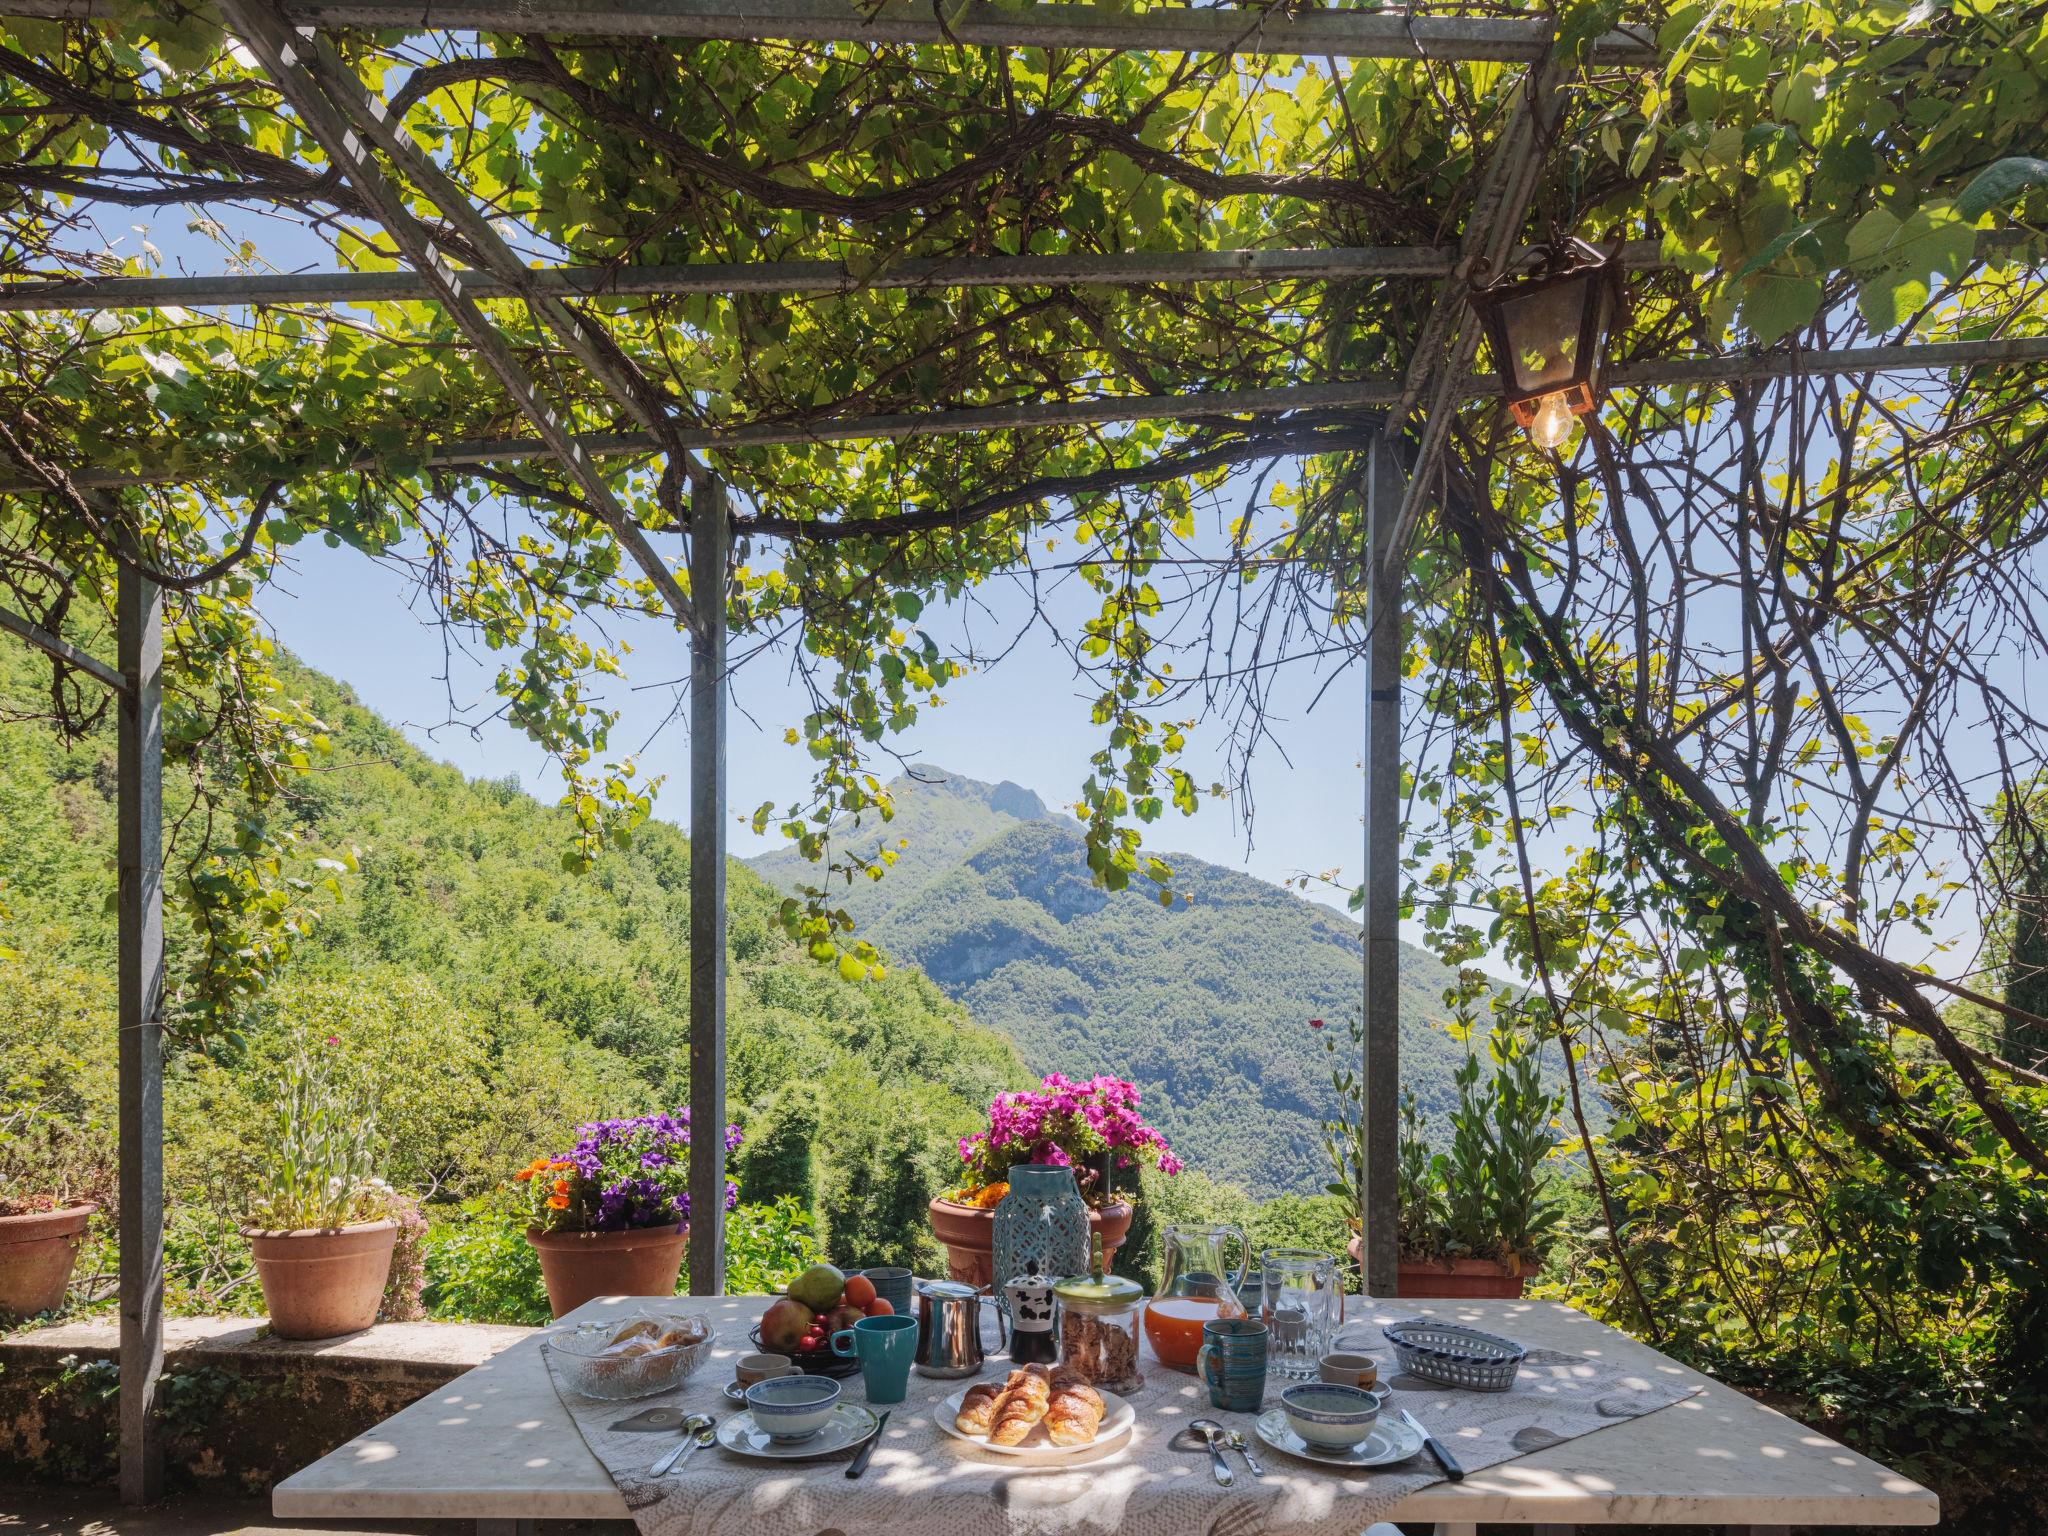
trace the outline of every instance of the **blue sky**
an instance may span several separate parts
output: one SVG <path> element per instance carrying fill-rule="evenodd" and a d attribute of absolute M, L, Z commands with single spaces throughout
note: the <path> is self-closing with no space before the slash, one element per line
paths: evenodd
<path fill-rule="evenodd" d="M 498 723 L 449 724 L 450 700 L 473 721 L 493 710 L 494 658 L 445 652 L 431 609 L 403 577 L 346 548 L 331 550 L 311 540 L 294 551 L 295 567 L 261 598 L 261 610 L 280 641 L 309 663 L 352 684 L 363 702 L 398 725 L 420 746 L 476 777 L 516 774 L 530 791 L 552 798 L 555 770 L 520 732 Z M 1362 673 L 1349 672 L 1324 691 L 1328 675 L 1301 663 L 1282 682 L 1275 725 L 1281 747 L 1266 746 L 1254 762 L 1257 813 L 1248 834 L 1233 802 L 1206 803 L 1193 819 L 1170 814 L 1148 832 L 1148 842 L 1272 879 L 1333 870 L 1353 882 L 1360 867 Z M 1019 782 L 1056 806 L 1076 799 L 1098 737 L 1087 716 L 1092 690 L 1040 625 L 997 665 L 962 679 L 891 748 L 970 777 Z M 730 807 L 742 815 L 767 798 L 782 804 L 804 792 L 812 764 L 808 754 L 781 739 L 808 707 L 784 652 L 752 656 L 736 671 L 730 702 Z M 645 771 L 668 775 L 655 814 L 674 821 L 687 818 L 687 719 L 677 711 L 688 652 L 680 636 L 650 620 L 621 633 L 631 644 L 629 688 L 615 688 L 608 701 L 623 712 L 613 740 L 616 751 L 641 751 Z M 979 635 L 1016 630 L 1025 608 L 1000 588 L 984 594 L 991 611 L 971 620 Z M 1216 728 L 1197 728 L 1189 765 L 1203 783 L 1225 776 Z M 943 645 L 966 637 L 969 617 L 928 607 L 923 622 Z M 778 844 L 735 826 L 732 851 L 743 857 Z M 1056 593 L 1053 612 L 1080 605 Z M 878 772 L 893 772 L 893 760 L 880 758 Z"/>

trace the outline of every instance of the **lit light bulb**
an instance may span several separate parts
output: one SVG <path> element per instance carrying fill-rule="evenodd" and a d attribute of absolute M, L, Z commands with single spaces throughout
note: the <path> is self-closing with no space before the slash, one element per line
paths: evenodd
<path fill-rule="evenodd" d="M 1527 429 L 1532 440 L 1538 447 L 1547 450 L 1556 450 L 1569 440 L 1576 428 L 1576 419 L 1569 407 L 1566 396 L 1562 391 L 1542 397 L 1535 416 Z"/>

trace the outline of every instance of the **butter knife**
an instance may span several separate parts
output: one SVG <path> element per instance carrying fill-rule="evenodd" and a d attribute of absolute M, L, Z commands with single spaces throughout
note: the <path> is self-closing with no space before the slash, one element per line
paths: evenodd
<path fill-rule="evenodd" d="M 890 1412 L 886 1410 L 879 1415 L 875 1428 L 846 1470 L 845 1475 L 849 1480 L 858 1479 L 865 1471 L 890 1417 Z"/>
<path fill-rule="evenodd" d="M 1453 1481 L 1462 1481 L 1466 1472 L 1438 1440 L 1417 1420 L 1411 1412 L 1404 1408 L 1399 1415 L 1405 1425 L 1422 1436 L 1425 1447 L 1448 1478 Z"/>

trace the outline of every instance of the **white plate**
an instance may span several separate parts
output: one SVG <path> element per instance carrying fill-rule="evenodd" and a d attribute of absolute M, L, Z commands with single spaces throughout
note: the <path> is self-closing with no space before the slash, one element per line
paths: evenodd
<path fill-rule="evenodd" d="M 1334 1452 L 1312 1448 L 1293 1431 L 1282 1408 L 1264 1412 L 1255 1423 L 1255 1435 L 1269 1447 L 1314 1463 L 1347 1468 L 1363 1468 L 1394 1464 L 1414 1458 L 1423 1448 L 1423 1437 L 1397 1420 L 1381 1418 L 1366 1439 L 1347 1451 Z"/>
<path fill-rule="evenodd" d="M 1098 1389 L 1105 1412 L 1094 1439 L 1086 1444 L 1062 1447 L 1051 1445 L 1042 1424 L 1034 1428 L 1023 1443 L 1013 1446 L 989 1444 L 986 1435 L 972 1435 L 960 1429 L 956 1421 L 967 1387 L 934 1407 L 932 1420 L 948 1435 L 991 1453 L 1028 1459 L 1055 1460 L 1084 1454 L 1101 1448 L 1130 1432 L 1137 1416 L 1130 1403 L 1114 1394 Z"/>
<path fill-rule="evenodd" d="M 724 1420 L 716 1428 L 716 1439 L 721 1446 L 740 1455 L 779 1460 L 806 1460 L 847 1451 L 876 1432 L 880 1421 L 866 1407 L 842 1402 L 836 1405 L 830 1418 L 816 1435 L 796 1443 L 776 1443 L 757 1425 L 750 1410 Z"/>

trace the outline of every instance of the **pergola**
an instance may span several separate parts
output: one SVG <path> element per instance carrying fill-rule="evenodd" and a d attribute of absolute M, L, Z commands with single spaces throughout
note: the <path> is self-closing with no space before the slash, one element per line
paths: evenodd
<path fill-rule="evenodd" d="M 1436 490 L 1450 424 L 1460 406 L 1495 390 L 1474 368 L 1480 334 L 1466 299 L 1473 273 L 1505 267 L 1523 239 L 1544 156 L 1559 127 L 1571 66 L 1556 55 L 1548 17 L 1469 17 L 1253 7 L 1122 9 L 1074 3 L 921 5 L 912 0 L 520 0 L 220 0 L 226 23 L 403 256 L 407 271 L 270 276 L 22 280 L 0 285 L 0 310 L 19 312 L 414 301 L 440 304 L 525 419 L 525 436 L 436 442 L 424 462 L 440 469 L 548 460 L 571 480 L 690 637 L 691 1112 L 698 1127 L 725 1121 L 726 612 L 719 600 L 731 571 L 732 518 L 718 472 L 704 459 L 729 449 L 1085 425 L 1342 413 L 1369 438 L 1366 484 L 1370 628 L 1364 751 L 1365 1283 L 1372 1293 L 1395 1292 L 1400 787 L 1401 575 L 1403 551 Z M 869 273 L 827 261 L 529 268 L 468 194 L 426 155 L 323 35 L 333 28 L 506 31 L 564 36 L 884 43 L 1508 63 L 1523 68 L 1521 103 L 1485 162 L 1455 245 L 908 259 Z M 1418 342 L 1401 370 L 1321 384 L 955 408 L 708 428 L 678 424 L 619 363 L 588 300 L 639 295 L 843 293 L 864 290 L 1217 284 L 1276 278 L 1331 282 L 1384 275 L 1435 283 Z M 130 1502 L 152 1498 L 161 1472 L 154 1397 L 162 1358 L 162 805 L 162 589 L 124 567 L 118 592 L 118 656 L 109 664 L 16 614 L 0 611 L 0 626 L 101 683 L 119 699 L 121 1493 Z M 2048 362 L 2048 338 L 2027 337 L 1637 360 L 1610 368 L 1605 385 L 1618 390 Z M 484 306 L 486 300 L 518 300 L 633 426 L 601 435 L 578 431 Z M 662 460 L 689 480 L 689 593 L 616 495 L 604 465 Z M 691 1291 L 721 1289 L 724 1156 L 719 1136 L 693 1138 Z M 1583 59 L 1609 66 L 1652 66 L 1660 57 L 1652 37 L 1623 28 L 1593 40 Z M 188 473 L 86 467 L 67 475 L 74 489 L 103 492 L 180 480 Z M 9 13 L 75 22 L 114 14 L 106 0 L 4 0 Z M 476 253 L 475 264 L 456 266 L 412 208 L 422 198 Z M 1633 270 L 1665 264 L 1655 242 L 1629 242 L 1616 253 Z M 49 483 L 15 474 L 0 494 L 43 494 Z M 1312 450 L 1306 436 L 1270 453 Z"/>

